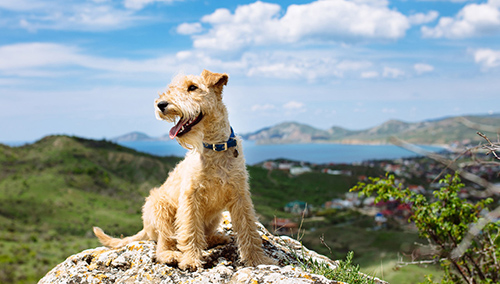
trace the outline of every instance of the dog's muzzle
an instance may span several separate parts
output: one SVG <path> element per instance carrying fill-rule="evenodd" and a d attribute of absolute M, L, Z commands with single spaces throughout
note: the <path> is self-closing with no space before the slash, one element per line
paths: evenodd
<path fill-rule="evenodd" d="M 159 110 L 160 110 L 163 114 L 166 109 L 168 105 L 168 102 L 164 101 L 162 101 L 158 103 L 157 106 Z"/>

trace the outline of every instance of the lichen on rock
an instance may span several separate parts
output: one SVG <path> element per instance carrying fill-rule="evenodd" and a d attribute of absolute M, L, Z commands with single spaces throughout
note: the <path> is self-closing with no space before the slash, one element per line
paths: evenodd
<path fill-rule="evenodd" d="M 263 241 L 263 247 L 267 255 L 276 260 L 279 265 L 260 265 L 256 267 L 245 267 L 239 260 L 235 236 L 228 211 L 224 213 L 224 219 L 220 227 L 221 231 L 231 237 L 231 241 L 227 244 L 208 249 L 204 256 L 205 266 L 194 272 L 183 271 L 174 266 L 158 263 L 155 259 L 155 253 L 156 243 L 152 241 L 133 242 L 121 248 L 115 249 L 103 247 L 86 250 L 69 257 L 65 261 L 58 265 L 39 281 L 39 284 L 52 283 L 87 283 L 91 284 L 104 283 L 236 283 L 331 283 L 343 283 L 301 270 L 299 261 L 303 258 L 309 259 L 326 264 L 334 270 L 339 263 L 304 247 L 296 240 L 283 236 L 277 237 L 268 232 L 262 224 L 258 223 L 258 229 Z M 376 284 L 385 282 L 376 279 Z"/>

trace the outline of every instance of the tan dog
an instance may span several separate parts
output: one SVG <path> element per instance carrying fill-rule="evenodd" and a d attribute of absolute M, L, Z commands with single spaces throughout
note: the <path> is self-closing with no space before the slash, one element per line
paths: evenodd
<path fill-rule="evenodd" d="M 143 230 L 133 236 L 120 239 L 108 237 L 99 227 L 94 227 L 94 233 L 104 245 L 112 247 L 121 247 L 133 241 L 144 240 L 157 240 L 156 258 L 159 262 L 171 264 L 177 263 L 181 269 L 195 269 L 201 267 L 203 250 L 219 244 L 227 243 L 229 238 L 215 230 L 221 222 L 223 210 L 228 209 L 237 235 L 240 257 L 245 264 L 252 266 L 263 264 L 274 264 L 273 260 L 265 256 L 261 247 L 262 240 L 257 231 L 255 214 L 249 191 L 248 178 L 240 138 L 235 138 L 229 123 L 227 110 L 222 101 L 222 91 L 228 80 L 228 76 L 204 70 L 200 76 L 177 76 L 155 103 L 157 118 L 171 122 L 178 121 L 170 131 L 170 139 L 176 138 L 183 147 L 190 149 L 185 158 L 169 175 L 165 183 L 161 187 L 152 189 L 143 207 Z"/>

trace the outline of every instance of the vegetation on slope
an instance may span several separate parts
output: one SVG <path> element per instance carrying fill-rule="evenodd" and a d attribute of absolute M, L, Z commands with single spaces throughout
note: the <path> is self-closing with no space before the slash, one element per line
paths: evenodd
<path fill-rule="evenodd" d="M 464 186 L 456 172 L 455 176 L 448 175 L 440 181 L 441 189 L 434 192 L 433 198 L 427 198 L 423 195 L 404 188 L 396 182 L 394 176 L 390 175 L 385 178 L 372 178 L 368 184 L 360 183 L 352 190 L 359 190 L 368 197 L 376 192 L 376 202 L 394 199 L 413 204 L 411 218 L 415 223 L 421 237 L 428 240 L 429 247 L 433 247 L 433 253 L 426 259 L 441 264 L 445 273 L 445 277 L 441 283 L 498 283 L 500 279 L 499 265 L 497 260 L 500 256 L 500 250 L 498 246 L 500 239 L 500 222 L 488 222 L 472 237 L 468 235 L 473 224 L 477 224 L 480 219 L 484 217 L 488 210 L 487 205 L 493 203 L 493 198 L 486 198 L 473 203 L 459 197 L 459 193 Z"/>
<path fill-rule="evenodd" d="M 250 181 L 253 200 L 257 211 L 261 216 L 261 221 L 265 223 L 275 217 L 286 217 L 290 215 L 283 212 L 283 208 L 287 203 L 297 200 L 303 201 L 310 205 L 317 207 L 321 207 L 325 201 L 341 197 L 353 186 L 357 183 L 357 176 L 362 175 L 368 176 L 381 174 L 381 172 L 373 168 L 356 166 L 342 165 L 336 167 L 338 169 L 351 171 L 352 176 L 323 174 L 315 171 L 297 176 L 290 176 L 289 174 L 279 170 L 269 171 L 257 166 L 248 168 L 250 175 Z"/>
<path fill-rule="evenodd" d="M 31 145 L 13 148 L 1 145 L 0 153 L 0 229 L 0 283 L 34 283 L 52 267 L 70 255 L 99 244 L 91 234 L 92 225 L 100 225 L 113 235 L 136 233 L 141 227 L 140 213 L 144 198 L 152 187 L 159 185 L 179 159 L 170 157 L 160 158 L 137 152 L 106 141 L 97 141 L 65 136 L 49 136 Z"/>
<path fill-rule="evenodd" d="M 33 144 L 20 147 L 10 147 L 0 144 L 0 230 L 0 283 L 35 283 L 52 268 L 70 255 L 99 245 L 91 230 L 93 225 L 98 225 L 113 235 L 131 235 L 141 229 L 141 207 L 150 189 L 163 183 L 168 173 L 180 159 L 175 157 L 158 157 L 138 152 L 107 141 L 98 141 L 66 136 L 49 136 Z M 326 201 L 343 195 L 351 187 L 356 184 L 358 175 L 373 176 L 381 174 L 372 168 L 343 165 L 338 169 L 351 171 L 353 176 L 335 176 L 313 172 L 294 177 L 280 171 L 269 172 L 260 167 L 249 167 L 252 195 L 257 212 L 265 225 L 274 217 L 292 217 L 281 210 L 290 201 L 301 200 L 318 207 Z M 366 264 L 379 261 L 380 253 L 395 252 L 405 241 L 410 242 L 415 238 L 401 232 L 401 237 L 384 242 L 384 238 L 398 234 L 390 232 L 367 232 L 366 220 L 355 226 L 339 227 L 328 219 L 324 222 L 303 224 L 308 228 L 318 227 L 315 232 L 308 232 L 303 240 L 305 245 L 336 259 L 343 259 L 349 250 L 355 251 L 355 262 Z M 333 250 L 333 255 L 318 241 L 322 235 Z"/>
<path fill-rule="evenodd" d="M 141 207 L 150 189 L 161 184 L 166 179 L 168 173 L 180 159 L 175 157 L 157 157 L 135 151 L 107 141 L 98 141 L 66 136 L 49 136 L 33 144 L 20 147 L 0 146 L 0 228 L 0 283 L 20 282 L 31 283 L 35 282 L 56 264 L 64 260 L 68 256 L 84 249 L 99 245 L 91 231 L 92 225 L 97 225 L 114 235 L 128 235 L 136 233 L 141 227 Z M 256 207 L 264 222 L 270 220 L 289 200 L 282 198 L 290 196 L 318 205 L 324 200 L 341 194 L 355 181 L 348 181 L 343 178 L 316 174 L 312 174 L 293 179 L 281 172 L 270 173 L 258 167 L 250 167 L 251 181 Z"/>

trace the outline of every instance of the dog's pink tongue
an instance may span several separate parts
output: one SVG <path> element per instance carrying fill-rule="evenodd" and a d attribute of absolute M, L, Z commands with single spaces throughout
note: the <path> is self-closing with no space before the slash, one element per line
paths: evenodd
<path fill-rule="evenodd" d="M 177 135 L 184 124 L 187 120 L 183 120 L 181 119 L 175 126 L 170 129 L 169 134 L 170 139 L 174 139 Z"/>

